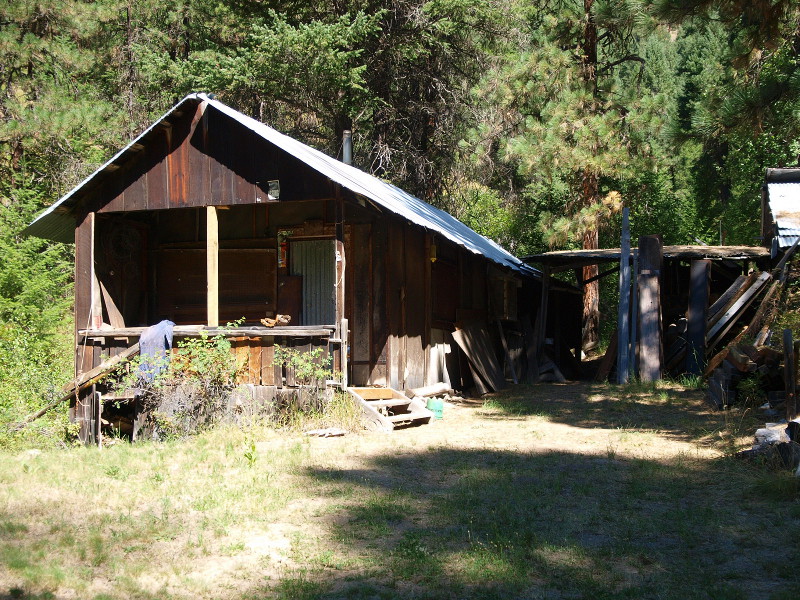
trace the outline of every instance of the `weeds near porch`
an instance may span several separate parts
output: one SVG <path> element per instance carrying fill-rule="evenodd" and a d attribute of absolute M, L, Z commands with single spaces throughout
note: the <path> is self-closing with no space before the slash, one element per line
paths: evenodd
<path fill-rule="evenodd" d="M 153 438 L 168 439 L 187 436 L 218 423 L 229 411 L 229 399 L 236 386 L 237 378 L 243 367 L 232 353 L 230 340 L 224 335 L 209 336 L 202 331 L 199 337 L 178 341 L 175 352 L 159 358 L 138 356 L 133 360 L 121 366 L 111 389 L 123 391 L 133 388 L 139 388 L 143 411 L 150 413 L 144 429 Z"/>

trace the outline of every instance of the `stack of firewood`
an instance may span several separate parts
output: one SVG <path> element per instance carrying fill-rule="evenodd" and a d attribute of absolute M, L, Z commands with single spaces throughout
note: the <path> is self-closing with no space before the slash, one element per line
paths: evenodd
<path fill-rule="evenodd" d="M 744 377 L 758 375 L 766 391 L 782 390 L 783 384 L 782 353 L 774 349 L 765 346 L 757 347 L 741 343 L 727 347 L 724 352 L 717 356 L 714 364 L 709 365 L 709 374 L 707 398 L 715 408 L 720 409 L 734 404 L 737 399 L 737 390 L 738 384 Z M 779 397 L 775 395 L 776 404 Z M 781 406 L 774 406 L 771 408 L 781 408 Z"/>

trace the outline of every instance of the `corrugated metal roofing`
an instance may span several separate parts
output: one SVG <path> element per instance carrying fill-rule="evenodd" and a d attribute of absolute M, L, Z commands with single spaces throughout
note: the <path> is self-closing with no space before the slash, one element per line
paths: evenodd
<path fill-rule="evenodd" d="M 39 216 L 23 233 L 63 241 L 71 241 L 75 220 L 62 213 L 76 193 L 144 137 L 159 123 L 186 102 L 207 102 L 208 106 L 223 113 L 343 187 L 368 199 L 415 224 L 437 233 L 476 254 L 482 255 L 494 262 L 525 274 L 540 274 L 537 270 L 527 265 L 494 242 L 477 233 L 447 213 L 430 205 L 393 185 L 356 168 L 345 164 L 233 109 L 226 105 L 203 94 L 190 94 L 110 160 Z M 69 219 L 69 239 L 65 239 L 64 222 Z"/>
<path fill-rule="evenodd" d="M 775 236 L 779 248 L 790 247 L 800 236 L 800 182 L 768 182 L 767 186 L 769 207 L 774 220 L 776 229 Z"/>

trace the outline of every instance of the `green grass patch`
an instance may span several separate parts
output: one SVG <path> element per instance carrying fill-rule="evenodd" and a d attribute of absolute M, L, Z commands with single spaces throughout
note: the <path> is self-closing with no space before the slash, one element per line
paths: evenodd
<path fill-rule="evenodd" d="M 371 434 L 324 440 L 267 428 L 218 428 L 186 440 L 98 449 L 74 448 L 40 454 L 5 453 L 0 460 L 0 597 L 163 598 L 472 598 L 698 598 L 780 597 L 781 591 L 798 589 L 800 578 L 793 567 L 800 556 L 771 542 L 800 536 L 797 478 L 725 458 L 727 434 L 735 443 L 748 415 L 709 412 L 699 392 L 683 386 L 566 385 L 560 386 L 519 386 L 472 408 L 453 408 L 442 423 L 385 435 Z"/>

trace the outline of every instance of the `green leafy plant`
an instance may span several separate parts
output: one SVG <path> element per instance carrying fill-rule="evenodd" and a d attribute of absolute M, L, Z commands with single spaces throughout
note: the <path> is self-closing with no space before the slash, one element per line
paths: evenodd
<path fill-rule="evenodd" d="M 144 409 L 150 413 L 144 430 L 159 438 L 171 438 L 189 435 L 214 424 L 224 417 L 228 410 L 230 396 L 236 386 L 237 378 L 242 367 L 231 352 L 231 342 L 223 333 L 211 337 L 204 331 L 196 338 L 188 338 L 177 343 L 175 351 L 162 357 L 140 356 L 121 367 L 113 387 L 118 390 L 139 389 Z"/>

